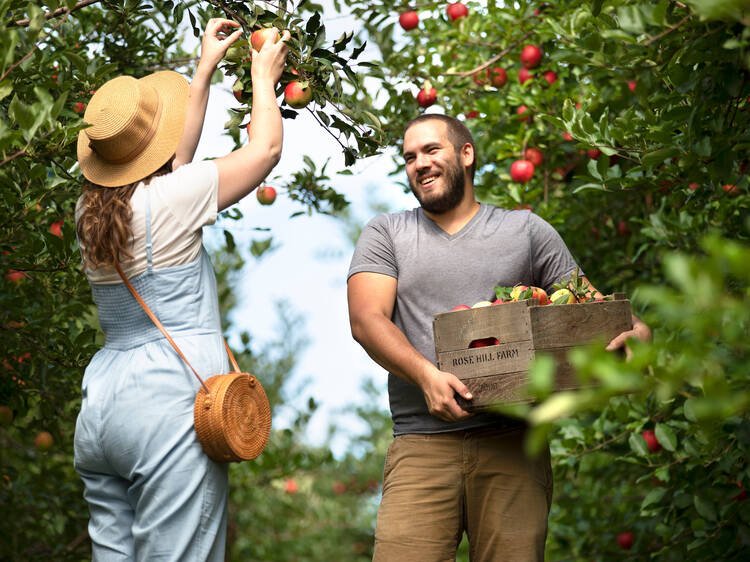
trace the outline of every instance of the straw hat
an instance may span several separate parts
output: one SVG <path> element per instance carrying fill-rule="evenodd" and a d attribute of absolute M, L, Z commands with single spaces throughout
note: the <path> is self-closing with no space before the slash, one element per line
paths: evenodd
<path fill-rule="evenodd" d="M 129 76 L 120 76 L 107 82 L 99 88 L 90 101 L 84 115 L 84 121 L 93 125 L 79 132 L 77 149 L 79 166 L 84 176 L 93 183 L 108 187 L 116 187 L 130 184 L 146 177 L 160 168 L 175 152 L 182 135 L 186 116 L 188 85 L 184 77 L 173 71 L 161 71 L 139 79 Z"/>

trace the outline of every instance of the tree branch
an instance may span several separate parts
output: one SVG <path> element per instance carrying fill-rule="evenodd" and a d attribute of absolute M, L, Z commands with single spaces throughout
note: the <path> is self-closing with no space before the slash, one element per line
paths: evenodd
<path fill-rule="evenodd" d="M 502 58 L 512 50 L 520 43 L 533 34 L 535 32 L 529 31 L 522 37 L 513 43 L 481 65 L 469 71 L 457 72 L 453 71 L 445 72 L 444 75 L 450 75 L 462 77 L 466 77 L 471 76 L 487 68 L 498 60 Z"/>
<path fill-rule="evenodd" d="M 51 12 L 46 13 L 44 16 L 45 20 L 49 20 L 60 16 L 69 14 L 74 11 L 92 4 L 98 3 L 101 0 L 82 0 L 75 5 L 72 9 L 65 7 L 59 8 Z M 24 19 L 15 21 L 8 24 L 10 26 L 25 27 L 30 25 L 30 18 L 26 18 Z"/>

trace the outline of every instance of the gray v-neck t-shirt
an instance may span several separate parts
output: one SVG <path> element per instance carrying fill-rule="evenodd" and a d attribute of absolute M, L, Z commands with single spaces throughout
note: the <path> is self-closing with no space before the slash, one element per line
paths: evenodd
<path fill-rule="evenodd" d="M 392 320 L 417 350 L 435 365 L 436 361 L 432 326 L 434 314 L 449 311 L 461 304 L 470 306 L 481 300 L 494 300 L 494 286 L 534 285 L 549 291 L 552 285 L 569 276 L 578 266 L 562 239 L 549 223 L 529 211 L 509 211 L 481 203 L 479 210 L 460 231 L 452 235 L 445 232 L 419 208 L 397 213 L 378 215 L 366 225 L 358 241 L 350 266 L 348 277 L 361 272 L 372 272 L 397 278 L 397 291 Z M 390 407 L 394 424 L 394 435 L 413 433 L 436 433 L 461 430 L 488 425 L 518 425 L 508 419 L 492 414 L 480 414 L 459 422 L 446 422 L 429 414 L 421 389 L 389 373 L 388 386 Z"/>

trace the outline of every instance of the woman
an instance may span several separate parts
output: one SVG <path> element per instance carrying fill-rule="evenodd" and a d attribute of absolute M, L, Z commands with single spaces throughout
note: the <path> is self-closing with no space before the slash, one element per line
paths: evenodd
<path fill-rule="evenodd" d="M 260 51 L 252 53 L 253 98 L 249 144 L 217 160 L 192 163 L 205 116 L 211 76 L 230 45 L 242 34 L 236 22 L 215 18 L 207 24 L 196 74 L 190 86 L 177 72 L 158 72 L 140 79 L 122 76 L 105 83 L 90 100 L 83 120 L 93 125 L 79 133 L 78 163 L 88 183 L 77 205 L 76 224 L 86 271 L 107 342 L 87 366 L 82 385 L 83 399 L 75 433 L 75 466 L 84 483 L 91 516 L 89 526 L 94 560 L 224 560 L 228 482 L 226 465 L 214 463 L 202 451 L 193 427 L 193 405 L 199 382 L 132 297 L 113 266 L 117 262 L 197 371 L 208 376 L 228 372 L 228 362 L 222 341 L 215 276 L 201 241 L 201 227 L 214 222 L 218 213 L 251 192 L 279 161 L 282 141 L 282 124 L 274 90 L 284 68 L 289 33 L 285 31 L 279 43 L 266 42 Z"/>

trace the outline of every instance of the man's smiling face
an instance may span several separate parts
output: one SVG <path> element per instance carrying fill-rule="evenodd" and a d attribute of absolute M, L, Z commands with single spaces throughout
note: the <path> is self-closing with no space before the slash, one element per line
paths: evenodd
<path fill-rule="evenodd" d="M 427 120 L 409 127 L 405 133 L 403 149 L 407 175 L 411 189 L 425 211 L 437 214 L 445 213 L 456 207 L 464 197 L 465 189 L 465 171 L 458 153 L 448 137 L 447 125 L 437 120 Z"/>

